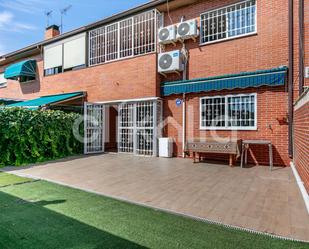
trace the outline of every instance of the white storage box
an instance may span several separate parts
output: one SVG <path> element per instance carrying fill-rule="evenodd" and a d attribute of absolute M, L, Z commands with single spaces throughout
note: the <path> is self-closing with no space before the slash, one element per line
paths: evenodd
<path fill-rule="evenodd" d="M 172 157 L 173 153 L 173 139 L 171 138 L 159 138 L 159 157 L 166 157 L 168 158 Z"/>

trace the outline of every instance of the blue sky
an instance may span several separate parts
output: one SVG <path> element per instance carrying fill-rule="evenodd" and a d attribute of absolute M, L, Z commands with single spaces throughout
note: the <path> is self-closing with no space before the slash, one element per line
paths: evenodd
<path fill-rule="evenodd" d="M 93 22 L 135 6 L 142 4 L 149 0 L 0 0 L 0 56 L 9 52 L 19 49 L 36 42 L 43 40 L 45 27 L 46 27 L 46 17 L 43 12 L 52 10 L 52 16 L 50 20 L 50 24 L 60 24 L 60 12 L 59 10 L 69 5 L 73 5 L 64 18 L 64 32 L 68 31 Z"/>

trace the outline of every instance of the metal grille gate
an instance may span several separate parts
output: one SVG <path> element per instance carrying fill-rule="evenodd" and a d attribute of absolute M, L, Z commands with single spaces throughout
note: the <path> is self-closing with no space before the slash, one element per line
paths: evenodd
<path fill-rule="evenodd" d="M 85 102 L 84 107 L 84 152 L 85 154 L 100 153 L 104 152 L 104 105 L 102 104 L 98 104 Z"/>
<path fill-rule="evenodd" d="M 118 111 L 119 115 L 118 120 L 119 123 L 118 128 L 118 152 L 125 152 L 132 153 L 134 150 L 134 126 L 135 128 L 134 121 L 134 104 L 120 104 L 118 107 Z"/>
<path fill-rule="evenodd" d="M 133 153 L 137 155 L 150 155 L 148 156 L 156 155 L 157 148 L 157 126 L 161 119 L 158 119 L 158 114 L 161 115 L 162 111 L 161 110 L 158 112 L 158 103 L 162 103 L 159 101 L 142 101 L 140 102 L 119 104 L 118 113 L 119 111 L 118 128 L 118 151 L 121 152 Z"/>

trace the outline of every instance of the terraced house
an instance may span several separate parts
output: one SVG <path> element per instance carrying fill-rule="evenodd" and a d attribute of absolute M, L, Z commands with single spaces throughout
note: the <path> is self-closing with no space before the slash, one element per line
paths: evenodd
<path fill-rule="evenodd" d="M 158 155 L 158 137 L 170 137 L 174 139 L 173 156 L 183 156 L 186 141 L 209 138 L 214 136 L 225 137 L 235 136 L 239 139 L 257 139 L 271 141 L 274 164 L 288 166 L 293 156 L 293 105 L 309 84 L 305 68 L 309 63 L 305 52 L 308 42 L 308 19 L 309 6 L 302 1 L 232 0 L 219 1 L 213 0 L 156 0 L 60 35 L 58 25 L 47 27 L 44 41 L 2 56 L 0 60 L 0 98 L 11 106 L 21 106 L 34 109 L 41 108 L 83 110 L 87 116 L 95 117 L 99 122 L 95 125 L 86 117 L 85 128 L 86 134 L 85 153 L 111 151 L 131 153 L 137 155 Z M 248 161 L 268 165 L 268 146 L 252 145 Z M 308 153 L 296 145 L 297 153 L 301 161 L 298 167 L 308 184 Z M 88 139 L 93 134 L 100 134 L 95 141 Z"/>

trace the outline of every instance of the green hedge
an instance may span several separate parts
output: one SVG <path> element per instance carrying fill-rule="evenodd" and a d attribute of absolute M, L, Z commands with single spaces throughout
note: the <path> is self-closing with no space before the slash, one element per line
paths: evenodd
<path fill-rule="evenodd" d="M 75 139 L 72 128 L 74 121 L 80 117 L 80 115 L 75 113 L 65 113 L 61 111 L 34 111 L 26 109 L 16 108 L 0 108 L 0 166 L 14 165 L 17 166 L 32 163 L 40 162 L 82 153 L 83 144 Z M 81 126 L 79 131 L 82 131 Z"/>

